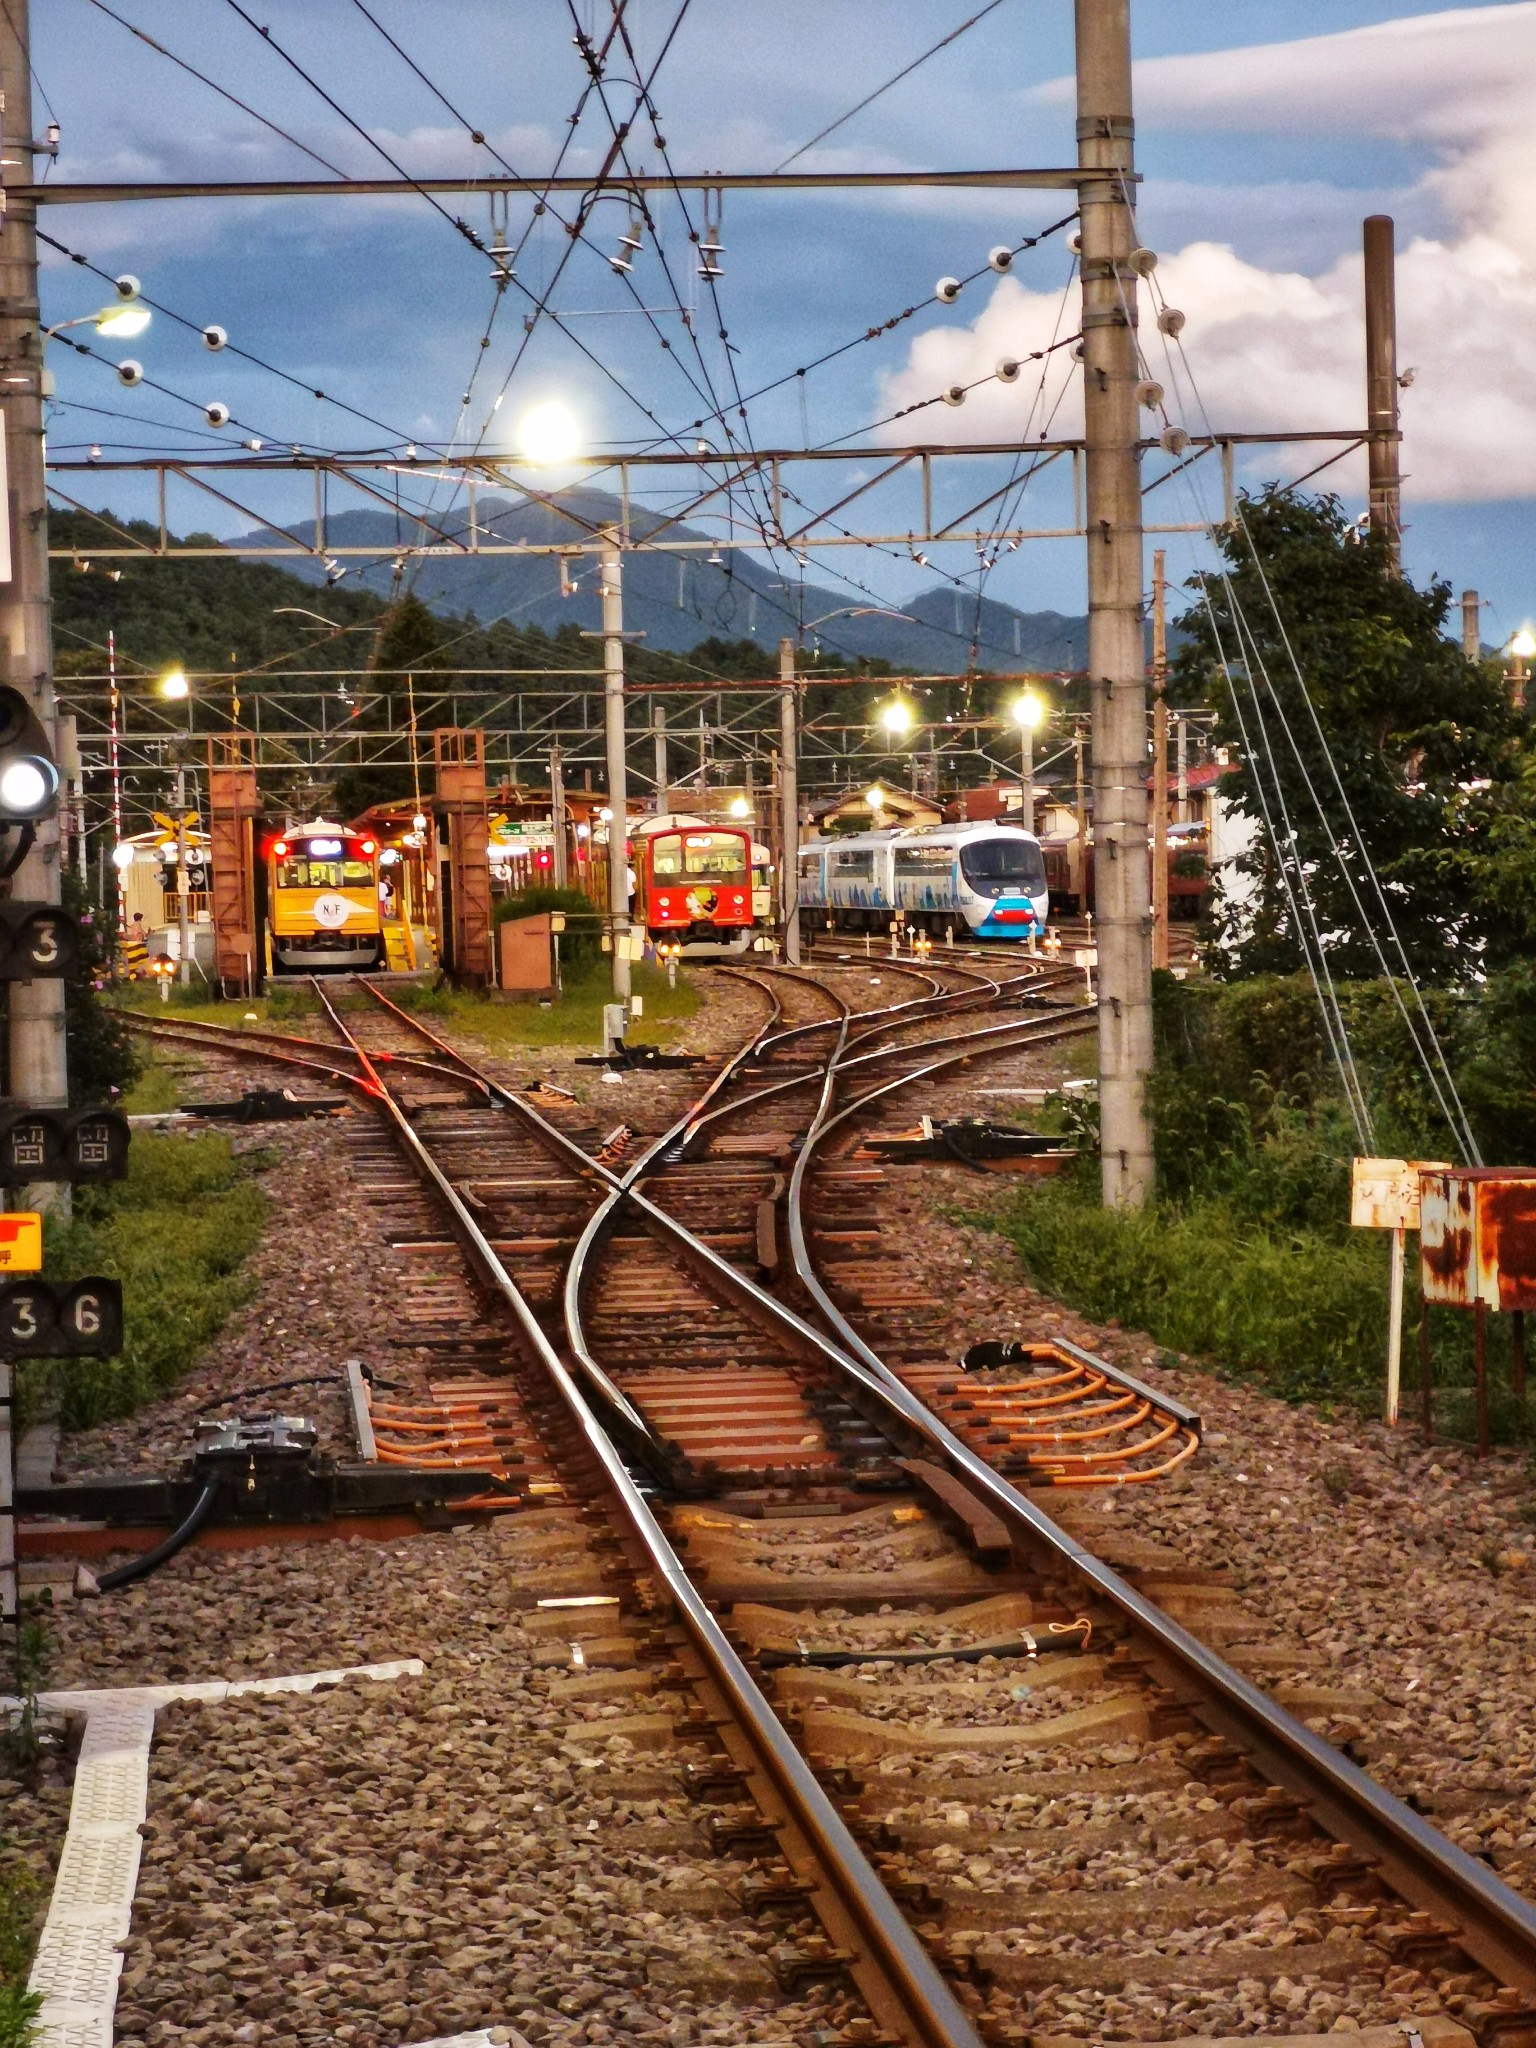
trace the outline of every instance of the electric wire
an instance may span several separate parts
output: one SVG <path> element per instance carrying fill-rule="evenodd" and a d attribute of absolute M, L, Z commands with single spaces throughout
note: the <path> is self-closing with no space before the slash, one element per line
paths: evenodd
<path fill-rule="evenodd" d="M 1452 1072 L 1386 898 L 1385 891 L 1346 790 L 1260 554 L 1240 505 L 1235 506 L 1234 526 L 1241 532 L 1287 661 L 1342 808 L 1348 833 L 1417 1007 L 1418 1018 L 1410 1011 L 1362 896 L 1346 848 L 1335 831 L 1283 701 L 1224 566 L 1219 572 L 1237 629 L 1246 637 L 1251 663 L 1255 663 L 1360 922 L 1361 931 L 1376 959 L 1449 1129 L 1474 1165 L 1482 1159 Z M 1215 433 L 1181 339 L 1173 335 L 1180 363 L 1207 433 Z M 1177 380 L 1166 332 L 1162 327 L 1171 383 Z M 1251 684 L 1253 705 L 1260 720 L 1264 715 L 1256 684 Z M 1153 296 L 1161 302 L 1162 294 L 1154 281 Z M 1295 858 L 1301 867 L 1299 841 Z"/>
<path fill-rule="evenodd" d="M 1003 0 L 989 0 L 986 5 L 943 37 L 882 84 L 869 93 L 852 108 L 825 127 L 774 167 L 775 174 L 783 171 L 915 71 L 932 57 L 947 47 L 1003 4 Z"/>
<path fill-rule="evenodd" d="M 344 181 L 352 182 L 349 174 L 212 79 L 101 0 L 87 0 L 89 4 L 126 30 L 138 40 L 254 120 L 314 162 Z"/>

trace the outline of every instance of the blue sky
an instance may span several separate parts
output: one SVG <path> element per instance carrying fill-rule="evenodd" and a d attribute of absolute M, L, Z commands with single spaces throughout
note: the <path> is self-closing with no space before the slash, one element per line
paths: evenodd
<path fill-rule="evenodd" d="M 1363 411 L 1357 301 L 1360 219 L 1378 209 L 1398 219 L 1404 408 L 1408 565 L 1486 593 L 1485 637 L 1501 640 L 1536 606 L 1536 235 L 1523 202 L 1536 169 L 1525 125 L 1536 74 L 1536 4 L 1404 8 L 1367 0 L 1250 0 L 1240 9 L 1185 0 L 1133 0 L 1144 240 L 1160 252 L 1159 284 L 1188 314 L 1183 423 L 1282 428 L 1354 425 Z M 600 206 L 552 301 L 609 377 L 549 323 L 536 330 L 496 412 L 487 408 L 509 371 L 527 301 L 508 291 L 482 351 L 493 295 L 486 261 L 420 199 L 45 208 L 43 228 L 112 271 L 132 269 L 152 296 L 386 424 L 369 425 L 159 321 L 131 350 L 177 398 L 120 388 L 109 368 L 56 349 L 52 449 L 231 446 L 243 435 L 352 449 L 465 436 L 506 448 L 527 406 L 556 395 L 576 412 L 592 448 L 656 438 L 621 386 L 688 440 L 703 406 L 687 378 L 729 395 L 727 360 L 707 294 L 699 305 L 697 355 L 675 311 L 657 312 L 664 352 L 602 257 L 625 221 L 619 204 Z M 1063 234 L 943 307 L 931 290 L 1067 211 L 1058 194 L 727 195 L 720 300 L 738 381 L 747 392 L 914 304 L 917 315 L 787 388 L 752 404 L 748 430 L 759 447 L 850 434 L 1049 336 L 1069 289 Z M 693 0 L 654 87 L 675 168 L 769 169 L 961 19 L 975 1 Z M 58 177 L 324 176 L 316 165 L 127 34 L 88 0 L 34 8 L 37 78 L 64 130 Z M 801 161 L 814 167 L 971 167 L 1071 161 L 1069 0 L 1003 0 L 985 20 Z M 452 102 L 521 171 L 548 169 L 583 81 L 568 10 L 556 0 L 368 0 L 373 12 Z M 357 122 L 414 172 L 495 168 L 350 0 L 264 0 L 248 9 Z M 113 8 L 351 174 L 384 174 L 382 160 L 221 0 L 112 0 Z M 981 439 L 1018 432 L 1020 418 L 1071 420 L 1071 393 L 1027 378 L 921 414 L 921 437 Z M 987 594 L 1028 607 L 1081 609 L 1079 547 L 1030 542 L 989 571 Z M 832 551 L 814 564 L 894 603 L 939 573 L 975 580 L 977 550 L 964 544 L 914 566 L 902 551 Z M 64 320 L 101 302 L 98 284 L 57 258 L 43 278 L 46 318 Z M 546 217 L 518 263 L 519 282 L 541 293 L 566 238 Z M 686 299 L 699 291 L 676 200 L 659 208 L 662 243 Z M 675 17 L 677 0 L 631 0 L 628 17 L 644 64 Z M 173 498 L 172 522 L 229 534 L 250 523 L 227 507 Z M 590 99 L 566 164 L 590 169 L 609 138 L 601 107 Z M 677 305 L 650 245 L 633 272 L 646 306 Z M 85 502 L 141 509 L 131 481 L 78 479 Z M 1256 461 L 1249 477 L 1298 474 L 1315 450 Z M 1163 494 L 1176 522 L 1204 517 L 1211 499 Z M 242 424 L 210 435 L 197 408 L 215 398 Z M 275 490 L 246 502 L 293 518 L 310 507 Z M 1056 523 L 1064 502 L 1048 481 L 1033 501 L 1039 524 Z M 445 203 L 488 235 L 488 202 L 479 196 Z M 1200 542 L 1169 539 L 1174 575 L 1197 565 Z M 661 168 L 648 123 L 635 124 L 635 161 Z M 609 7 L 575 0 L 577 19 L 599 33 Z M 1344 463 L 1334 473 L 1353 508 L 1364 477 Z M 895 531 L 905 512 L 888 498 L 871 506 Z M 635 94 L 614 77 L 611 102 L 627 114 Z M 513 237 L 530 221 L 514 199 Z"/>

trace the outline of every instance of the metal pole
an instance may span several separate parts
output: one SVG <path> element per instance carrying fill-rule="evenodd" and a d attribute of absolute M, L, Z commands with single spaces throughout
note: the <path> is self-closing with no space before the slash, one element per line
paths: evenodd
<path fill-rule="evenodd" d="M 177 767 L 175 787 L 178 921 L 180 965 L 178 979 L 185 988 L 191 980 L 191 948 L 186 824 L 185 820 L 186 788 L 185 767 Z"/>
<path fill-rule="evenodd" d="M 666 728 L 666 715 L 664 706 L 658 702 L 653 708 L 653 717 L 656 805 L 658 816 L 666 811 L 669 782 L 668 752 Z"/>
<path fill-rule="evenodd" d="M 612 956 L 612 985 L 615 998 L 627 1001 L 631 992 L 627 842 L 627 796 L 622 585 L 622 551 L 617 527 L 604 527 L 601 536 L 601 586 L 605 676 L 604 699 L 608 805 L 611 815 L 608 830 L 608 874 Z"/>
<path fill-rule="evenodd" d="M 0 587 L 0 659 L 6 663 L 8 679 L 30 702 L 55 749 L 57 738 L 49 607 L 49 577 L 42 385 L 42 343 L 37 298 L 36 204 L 9 190 L 33 182 L 29 0 L 12 0 L 0 12 L 0 171 L 6 202 L 0 230 L 0 382 L 10 502 L 3 510 L 11 525 L 12 579 Z M 13 1098 L 37 1106 L 63 1106 L 68 1098 L 63 983 L 59 978 L 11 983 L 8 1091 Z M 58 903 L 61 891 L 61 831 L 58 815 L 40 822 L 32 847 L 11 884 L 16 898 Z M 37 1183 L 22 1194 L 21 1206 L 69 1210 L 68 1186 Z"/>
<path fill-rule="evenodd" d="M 1405 1231 L 1403 1227 L 1395 1227 L 1392 1232 L 1390 1278 L 1389 1320 L 1385 1421 L 1390 1426 L 1395 1426 L 1399 1417 L 1403 1310 L 1403 1294 L 1405 1274 Z"/>
<path fill-rule="evenodd" d="M 798 912 L 798 782 L 797 691 L 794 641 L 786 636 L 779 641 L 780 708 L 780 862 L 779 891 L 784 957 L 788 964 L 799 965 L 801 957 Z"/>
<path fill-rule="evenodd" d="M 1166 971 L 1170 962 L 1168 846 L 1168 738 L 1165 551 L 1154 550 L 1152 667 L 1153 707 L 1152 876 L 1152 966 Z"/>
<path fill-rule="evenodd" d="M 1136 275 L 1128 261 L 1136 245 L 1129 182 L 1134 164 L 1128 0 L 1075 0 L 1079 164 L 1096 175 L 1080 185 L 1089 685 L 1093 724 L 1095 886 L 1099 981 L 1099 1059 L 1102 1191 L 1106 1206 L 1140 1207 L 1152 1193 L 1154 1168 L 1144 1089 L 1152 1064 L 1150 916 L 1145 772 L 1147 734 L 1136 336 Z"/>
<path fill-rule="evenodd" d="M 1390 216 L 1374 215 L 1364 221 L 1364 271 L 1370 531 L 1386 540 L 1394 570 L 1400 570 L 1401 514 L 1400 446 L 1396 335 L 1394 222 Z"/>
<path fill-rule="evenodd" d="M 1462 629 L 1462 647 L 1465 658 L 1470 662 L 1479 662 L 1482 657 L 1479 592 L 1467 589 L 1461 595 Z"/>
<path fill-rule="evenodd" d="M 557 745 L 550 750 L 550 773 L 552 845 L 552 874 L 554 886 L 562 889 L 568 886 L 568 855 L 566 810 L 564 798 L 561 748 Z"/>

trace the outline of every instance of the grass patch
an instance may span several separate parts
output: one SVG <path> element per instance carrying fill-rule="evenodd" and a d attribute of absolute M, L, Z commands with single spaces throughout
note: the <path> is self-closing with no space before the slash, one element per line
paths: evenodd
<path fill-rule="evenodd" d="M 1224 1198 L 1157 1204 L 1139 1212 L 1103 1209 L 1087 1174 L 1021 1188 L 984 1220 L 1010 1240 L 1032 1282 L 1092 1318 L 1146 1331 L 1161 1346 L 1200 1357 L 1225 1376 L 1251 1381 L 1284 1400 L 1338 1402 L 1365 1412 L 1378 1412 L 1384 1387 L 1388 1312 L 1389 1245 L 1386 1233 L 1279 1226 L 1245 1219 Z M 1470 1315 L 1436 1309 L 1430 1325 L 1438 1434 L 1465 1442 L 1474 1438 Z M 1491 1427 L 1495 1442 L 1528 1441 L 1532 1424 L 1507 1393 L 1509 1323 L 1495 1316 L 1488 1321 Z M 1419 1378 L 1411 1297 L 1403 1343 L 1403 1407 L 1412 1410 Z"/>
<path fill-rule="evenodd" d="M 41 1995 L 27 1992 L 26 1983 L 36 1942 L 44 1896 L 44 1887 L 12 1843 L 0 1836 L 0 2048 L 28 2048 L 37 2039 L 35 2023 L 43 2001 Z"/>
<path fill-rule="evenodd" d="M 168 1021 L 202 1021 L 238 1028 L 248 1013 L 253 1013 L 260 1024 L 278 1025 L 318 1013 L 318 1001 L 309 989 L 274 986 L 267 995 L 250 999 L 242 998 L 218 999 L 196 982 L 184 992 L 178 983 L 172 983 L 170 1001 L 162 1002 L 156 989 L 148 983 L 124 983 L 113 991 L 110 1000 L 115 1007 Z"/>
<path fill-rule="evenodd" d="M 602 956 L 566 971 L 561 999 L 545 1010 L 535 998 L 509 999 L 477 992 L 423 989 L 412 993 L 387 991 L 403 1007 L 427 1014 L 446 1028 L 462 1030 L 493 1050 L 574 1046 L 597 1050 L 601 1042 L 603 1004 L 612 1000 L 610 961 Z M 686 968 L 680 970 L 677 988 L 669 990 L 665 972 L 647 962 L 632 966 L 632 991 L 644 999 L 644 1015 L 628 1032 L 631 1044 L 667 1044 L 699 1007 L 699 993 Z"/>
<path fill-rule="evenodd" d="M 266 1196 L 253 1180 L 254 1160 L 236 1158 L 224 1135 L 161 1136 L 135 1132 L 127 1180 L 108 1187 L 78 1191 L 73 1219 L 48 1225 L 47 1272 L 55 1282 L 93 1274 L 119 1278 L 125 1290 L 125 1349 L 117 1360 L 39 1360 L 19 1367 L 19 1394 L 25 1412 L 33 1414 L 45 1394 L 56 1398 L 64 1428 L 81 1429 L 124 1415 L 172 1387 L 251 1290 L 240 1268 L 259 1240 L 269 1206 Z"/>

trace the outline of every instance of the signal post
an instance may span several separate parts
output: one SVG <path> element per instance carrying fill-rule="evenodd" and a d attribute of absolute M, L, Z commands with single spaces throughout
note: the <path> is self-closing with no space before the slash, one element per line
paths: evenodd
<path fill-rule="evenodd" d="M 20 692 L 41 723 L 51 753 L 58 758 L 49 605 L 43 405 L 43 341 L 38 317 L 36 203 L 11 191 L 33 182 L 29 0 L 9 0 L 0 14 L 0 178 L 6 191 L 0 230 L 0 401 L 6 493 L 4 545 L 0 547 L 0 656 L 5 678 Z M 8 1089 L 12 1096 L 42 1106 L 64 1105 L 68 1097 L 62 983 L 45 977 L 11 984 Z M 60 902 L 62 846 L 57 809 L 36 821 L 31 847 L 14 871 L 14 895 L 48 905 Z M 27 1191 L 26 1208 L 68 1207 L 68 1186 L 40 1181 Z"/>

